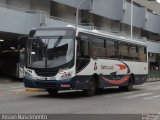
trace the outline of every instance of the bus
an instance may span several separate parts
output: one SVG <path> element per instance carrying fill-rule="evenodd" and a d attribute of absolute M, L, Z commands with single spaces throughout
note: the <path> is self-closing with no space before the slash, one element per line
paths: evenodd
<path fill-rule="evenodd" d="M 46 89 L 50 95 L 54 95 L 60 90 L 83 90 L 85 94 L 89 96 L 93 96 L 97 91 L 107 87 L 118 86 L 122 90 L 132 90 L 134 85 L 140 85 L 146 82 L 147 78 L 148 68 L 147 43 L 144 41 L 127 39 L 127 38 L 115 36 L 101 31 L 95 30 L 88 30 L 80 28 L 74 27 L 47 27 L 45 28 L 39 28 L 31 30 L 26 45 L 26 65 L 24 69 L 24 84 L 26 88 L 41 88 Z"/>

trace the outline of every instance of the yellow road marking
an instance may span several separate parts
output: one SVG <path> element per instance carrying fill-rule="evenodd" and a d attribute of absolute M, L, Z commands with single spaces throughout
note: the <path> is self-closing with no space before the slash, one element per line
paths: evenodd
<path fill-rule="evenodd" d="M 35 88 L 25 88 L 25 91 L 30 92 L 40 92 L 47 91 L 45 89 Z"/>

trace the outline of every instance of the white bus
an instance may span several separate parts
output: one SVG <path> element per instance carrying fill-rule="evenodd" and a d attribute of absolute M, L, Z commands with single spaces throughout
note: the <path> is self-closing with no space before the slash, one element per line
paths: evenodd
<path fill-rule="evenodd" d="M 24 69 L 25 73 L 24 78 L 24 83 L 25 87 L 30 88 L 43 88 L 47 90 L 50 95 L 56 94 L 60 90 L 83 90 L 89 97 L 95 94 L 96 90 L 114 86 L 119 86 L 119 88 L 125 90 L 129 90 L 133 89 L 133 85 L 138 85 L 142 84 L 147 81 L 148 67 L 147 46 L 146 42 L 136 41 L 131 40 L 123 37 L 119 37 L 104 33 L 93 30 L 88 30 L 80 28 L 68 27 L 59 27 L 55 28 L 39 28 L 31 30 L 27 43 L 26 50 L 27 54 L 26 60 L 27 63 Z"/>

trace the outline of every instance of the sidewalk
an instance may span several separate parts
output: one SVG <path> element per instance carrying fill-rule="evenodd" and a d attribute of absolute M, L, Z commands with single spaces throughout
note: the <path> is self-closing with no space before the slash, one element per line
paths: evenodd
<path fill-rule="evenodd" d="M 0 78 L 0 84 L 3 84 L 13 82 L 19 82 L 20 80 L 13 78 L 2 77 L 4 78 Z"/>
<path fill-rule="evenodd" d="M 149 71 L 148 76 L 148 80 L 146 81 L 150 82 L 153 82 L 160 81 L 160 70 L 151 70 L 153 71 Z"/>
<path fill-rule="evenodd" d="M 148 78 L 147 82 L 155 82 L 160 81 L 160 78 Z"/>

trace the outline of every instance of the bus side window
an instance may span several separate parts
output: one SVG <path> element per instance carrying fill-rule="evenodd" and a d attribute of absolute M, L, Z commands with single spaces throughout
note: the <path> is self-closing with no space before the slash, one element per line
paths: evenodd
<path fill-rule="evenodd" d="M 77 73 L 81 71 L 89 62 L 90 61 L 89 57 L 90 55 L 89 50 L 90 52 L 89 45 L 90 47 L 88 38 L 87 34 L 80 33 L 78 37 L 79 39 L 77 41 L 77 56 L 76 67 L 76 71 Z"/>
<path fill-rule="evenodd" d="M 104 59 L 105 55 L 105 51 L 104 44 L 104 39 L 99 37 L 93 36 L 91 38 L 92 42 L 91 45 L 92 57 L 103 57 Z"/>
<path fill-rule="evenodd" d="M 139 57 L 140 61 L 144 62 L 147 61 L 147 60 L 146 47 L 142 46 L 140 46 L 139 49 Z"/>
<path fill-rule="evenodd" d="M 88 59 L 89 55 L 89 43 L 88 39 L 83 39 L 85 38 L 80 35 L 79 38 L 80 36 L 80 40 L 78 40 L 78 46 L 77 51 L 78 49 L 77 54 L 78 54 L 77 57 L 87 57 Z M 86 38 L 88 38 L 87 36 Z M 83 34 L 83 36 L 84 36 L 84 35 Z"/>
<path fill-rule="evenodd" d="M 80 44 L 80 40 L 81 39 L 77 40 L 77 57 L 80 58 L 81 57 Z"/>
<path fill-rule="evenodd" d="M 107 39 L 106 42 L 105 48 L 106 56 L 107 58 L 111 58 L 118 59 L 118 55 L 117 57 L 118 54 L 118 50 L 117 52 L 118 46 L 117 42 L 112 40 L 113 39 Z"/>
<path fill-rule="evenodd" d="M 129 53 L 128 44 L 123 42 L 119 42 L 119 55 L 120 59 L 129 59 Z"/>
<path fill-rule="evenodd" d="M 130 60 L 138 60 L 139 59 L 138 56 L 138 46 L 134 45 L 135 44 L 130 44 L 129 47 L 129 52 Z"/>

